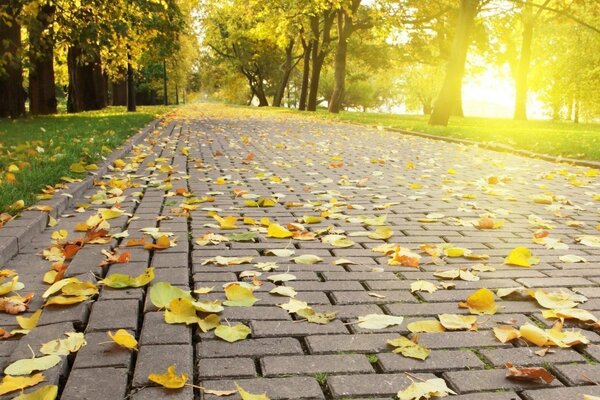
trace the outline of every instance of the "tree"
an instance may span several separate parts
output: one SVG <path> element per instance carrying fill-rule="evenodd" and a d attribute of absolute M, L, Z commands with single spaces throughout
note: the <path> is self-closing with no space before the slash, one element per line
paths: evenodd
<path fill-rule="evenodd" d="M 0 5 L 0 49 L 1 53 L 0 64 L 0 117 L 9 117 L 14 118 L 23 115 L 25 111 L 25 95 L 23 87 L 23 68 L 21 59 L 22 55 L 21 32 L 21 25 L 19 21 L 19 17 L 22 10 L 22 3 L 18 0 L 6 0 L 5 4 Z"/>
<path fill-rule="evenodd" d="M 462 81 L 464 73 L 466 59 L 471 39 L 470 35 L 473 28 L 476 15 L 480 4 L 480 0 L 461 0 L 461 4 L 451 51 L 447 65 L 445 78 L 439 95 L 435 103 L 434 108 L 429 120 L 429 125 L 447 125 L 454 105 L 462 103 Z"/>
<path fill-rule="evenodd" d="M 315 9 L 309 17 L 309 24 L 312 35 L 311 40 L 311 58 L 310 81 L 307 108 L 308 111 L 316 111 L 318 99 L 319 82 L 322 68 L 326 57 L 330 50 L 330 44 L 332 40 L 331 31 L 336 15 L 336 10 L 333 4 L 327 2 L 320 4 L 319 8 Z"/>

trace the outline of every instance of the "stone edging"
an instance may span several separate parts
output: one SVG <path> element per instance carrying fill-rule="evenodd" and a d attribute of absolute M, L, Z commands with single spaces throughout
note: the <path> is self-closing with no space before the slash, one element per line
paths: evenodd
<path fill-rule="evenodd" d="M 510 146 L 497 143 L 480 142 L 464 139 L 436 135 L 415 131 L 411 131 L 388 127 L 384 127 L 385 130 L 415 136 L 436 140 L 460 144 L 471 145 L 495 151 L 508 152 L 527 157 L 534 158 L 557 163 L 567 163 L 573 165 L 582 166 L 600 169 L 600 162 L 561 157 L 538 153 L 525 150 L 516 149 Z M 380 127 L 371 125 L 374 127 L 380 129 Z"/>
<path fill-rule="evenodd" d="M 23 211 L 18 218 L 9 220 L 0 231 L 0 268 L 13 257 L 37 235 L 47 227 L 48 215 L 56 218 L 65 210 L 79 199 L 87 190 L 93 186 L 93 182 L 96 177 L 105 175 L 108 171 L 108 166 L 131 151 L 134 146 L 142 142 L 150 132 L 154 130 L 165 117 L 158 117 L 128 139 L 105 158 L 99 168 L 93 174 L 88 176 L 80 182 L 76 182 L 69 184 L 67 189 L 57 194 L 51 199 L 38 202 L 34 205 L 52 206 L 52 210 L 48 212 L 29 210 Z M 68 194 L 72 196 L 66 196 L 61 194 Z"/>

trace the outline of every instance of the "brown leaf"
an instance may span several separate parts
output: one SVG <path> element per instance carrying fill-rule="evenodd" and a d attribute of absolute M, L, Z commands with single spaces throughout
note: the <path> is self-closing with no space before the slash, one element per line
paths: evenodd
<path fill-rule="evenodd" d="M 547 384 L 550 384 L 555 378 L 551 373 L 544 368 L 540 367 L 515 367 L 510 363 L 506 363 L 507 372 L 506 377 L 509 379 L 537 382 L 541 380 Z"/>

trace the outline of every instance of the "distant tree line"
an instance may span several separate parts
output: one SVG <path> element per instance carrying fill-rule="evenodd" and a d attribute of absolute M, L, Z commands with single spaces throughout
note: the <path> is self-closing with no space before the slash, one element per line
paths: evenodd
<path fill-rule="evenodd" d="M 109 105 L 127 105 L 129 110 L 135 110 L 136 102 L 147 104 L 180 100 L 186 93 L 187 86 L 193 83 L 194 66 L 198 58 L 197 38 L 193 28 L 193 13 L 197 6 L 196 1 L 168 0 L 4 0 L 0 5 L 0 117 L 19 117 L 25 113 L 28 102 L 30 114 L 52 114 L 57 112 L 58 99 L 65 95 L 68 112 L 76 112 L 101 109 Z"/>

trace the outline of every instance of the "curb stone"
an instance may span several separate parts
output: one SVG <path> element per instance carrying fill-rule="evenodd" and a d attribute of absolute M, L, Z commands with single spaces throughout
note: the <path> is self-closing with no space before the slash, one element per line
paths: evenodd
<path fill-rule="evenodd" d="M 9 220 L 1 231 L 8 228 L 14 232 L 9 236 L 0 236 L 0 265 L 6 263 L 28 244 L 35 235 L 43 231 L 46 227 L 49 215 L 56 218 L 66 209 L 80 198 L 86 190 L 92 187 L 95 177 L 104 175 L 108 172 L 108 168 L 115 160 L 124 156 L 130 152 L 134 146 L 142 142 L 147 136 L 152 131 L 164 120 L 164 116 L 152 121 L 128 139 L 103 160 L 101 165 L 95 173 L 89 175 L 80 182 L 71 183 L 65 191 L 61 191 L 61 194 L 68 194 L 73 197 L 61 195 L 56 196 L 49 200 L 39 202 L 34 205 L 45 205 L 53 207 L 50 212 L 34 211 L 23 211 L 18 218 Z"/>

